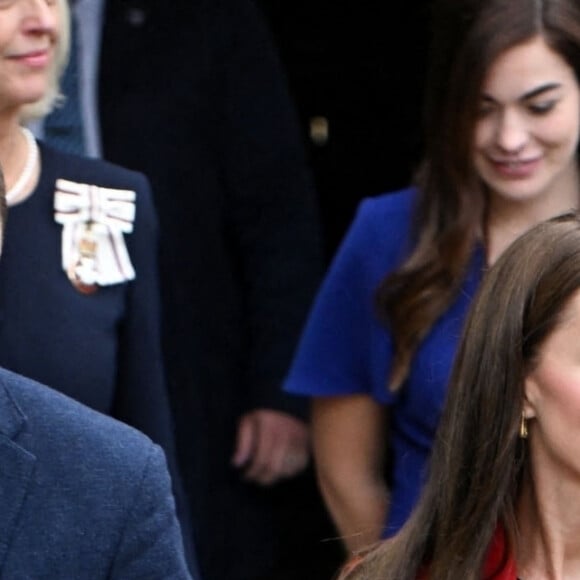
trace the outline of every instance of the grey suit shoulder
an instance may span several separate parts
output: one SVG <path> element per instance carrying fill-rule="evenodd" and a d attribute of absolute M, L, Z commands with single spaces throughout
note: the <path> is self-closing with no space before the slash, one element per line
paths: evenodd
<path fill-rule="evenodd" d="M 0 553 L 0 578 L 13 579 L 138 579 L 190 579 L 184 559 L 182 542 L 163 451 L 138 431 L 89 409 L 65 396 L 36 383 L 0 368 Z"/>

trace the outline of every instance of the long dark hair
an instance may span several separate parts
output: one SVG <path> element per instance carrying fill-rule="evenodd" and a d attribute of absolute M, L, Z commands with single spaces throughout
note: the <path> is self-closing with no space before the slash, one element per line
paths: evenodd
<path fill-rule="evenodd" d="M 413 514 L 397 536 L 370 552 L 354 571 L 343 577 L 349 579 L 415 580 L 422 567 L 427 566 L 429 580 L 475 580 L 481 578 L 485 556 L 498 523 L 505 529 L 509 545 L 514 546 L 517 535 L 515 505 L 522 479 L 529 474 L 525 440 L 519 438 L 519 425 L 523 407 L 525 378 L 534 367 L 539 349 L 558 324 L 560 316 L 573 294 L 580 291 L 580 214 L 571 213 L 537 225 L 513 243 L 489 271 L 471 308 L 452 375 L 447 401 L 433 451 L 429 476 L 420 501 Z"/>
<path fill-rule="evenodd" d="M 580 80 L 580 8 L 577 0 L 440 0 L 435 3 L 432 20 L 433 30 L 430 70 L 426 86 L 424 122 L 425 142 L 425 157 L 417 176 L 419 195 L 414 216 L 413 251 L 399 269 L 386 277 L 377 290 L 377 309 L 381 318 L 393 333 L 395 353 L 388 386 L 393 390 L 399 389 L 407 377 L 414 353 L 437 319 L 449 308 L 462 282 L 476 242 L 481 235 L 486 209 L 486 193 L 472 165 L 472 142 L 482 83 L 487 71 L 500 54 L 512 47 L 540 35 L 574 70 Z"/>

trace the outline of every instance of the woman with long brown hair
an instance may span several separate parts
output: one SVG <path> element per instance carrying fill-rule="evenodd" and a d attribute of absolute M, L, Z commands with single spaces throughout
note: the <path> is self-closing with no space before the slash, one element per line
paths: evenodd
<path fill-rule="evenodd" d="M 335 522 L 349 549 L 355 549 L 397 531 L 405 522 L 418 497 L 446 393 L 448 379 L 465 316 L 487 266 L 492 265 L 510 243 L 536 223 L 579 206 L 578 142 L 580 121 L 580 8 L 575 0 L 439 0 L 433 14 L 434 33 L 426 98 L 425 157 L 414 188 L 364 201 L 319 293 L 286 384 L 287 391 L 313 397 L 312 420 L 315 457 L 321 490 Z M 387 448 L 391 459 L 386 475 Z"/>
<path fill-rule="evenodd" d="M 578 455 L 580 434 L 580 216 L 574 212 L 535 226 L 510 246 L 487 275 L 470 312 L 449 387 L 449 394 L 431 459 L 430 474 L 419 503 L 408 522 L 397 535 L 369 553 L 343 578 L 393 580 L 424 578 L 444 580 L 491 578 L 502 580 L 580 577 L 580 563 L 576 556 L 580 547 L 580 462 Z"/>

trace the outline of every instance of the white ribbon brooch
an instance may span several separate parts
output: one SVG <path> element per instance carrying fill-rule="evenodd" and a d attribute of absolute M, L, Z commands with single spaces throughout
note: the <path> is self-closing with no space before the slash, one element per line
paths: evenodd
<path fill-rule="evenodd" d="M 132 233 L 135 216 L 135 203 L 136 195 L 134 191 L 106 188 L 59 179 L 57 179 L 54 199 L 55 221 L 63 226 L 62 237 L 62 267 L 73 284 L 82 292 L 89 293 L 95 291 L 96 287 L 121 283 L 135 278 L 135 271 L 130 259 L 123 235 Z"/>

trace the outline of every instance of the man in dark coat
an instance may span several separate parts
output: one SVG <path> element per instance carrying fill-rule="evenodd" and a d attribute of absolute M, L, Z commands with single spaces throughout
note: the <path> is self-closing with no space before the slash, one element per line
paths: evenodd
<path fill-rule="evenodd" d="M 205 580 L 272 579 L 281 523 L 276 517 L 279 502 L 289 500 L 270 486 L 303 470 L 308 460 L 308 435 L 304 402 L 284 394 L 280 387 L 318 281 L 321 265 L 315 198 L 287 88 L 264 23 L 250 0 L 118 0 L 105 3 L 101 44 L 99 96 L 103 157 L 146 173 L 151 181 L 161 224 L 161 280 L 164 308 L 166 364 L 176 416 L 179 453 L 198 534 L 196 546 Z"/>

